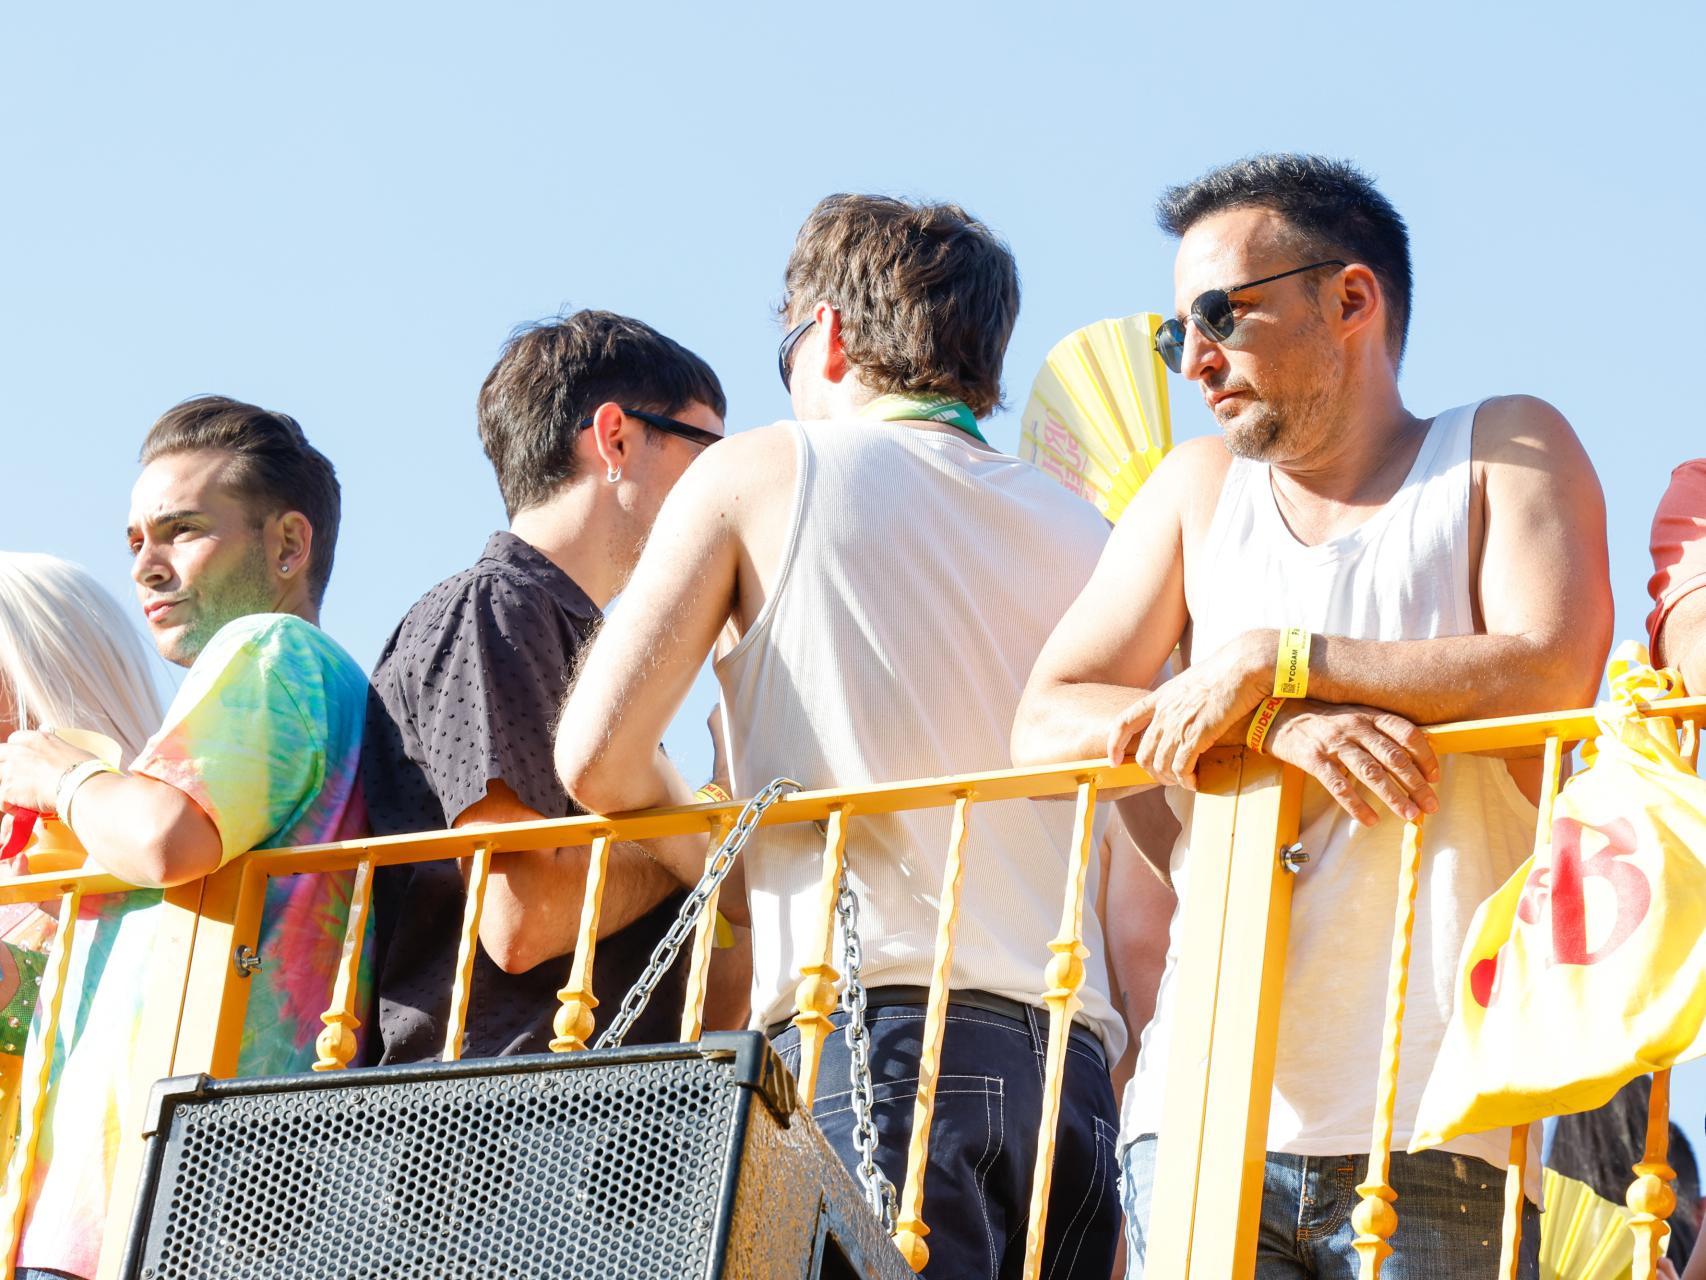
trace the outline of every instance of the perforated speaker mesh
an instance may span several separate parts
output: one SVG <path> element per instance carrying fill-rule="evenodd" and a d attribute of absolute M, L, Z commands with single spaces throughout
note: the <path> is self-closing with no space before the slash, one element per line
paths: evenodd
<path fill-rule="evenodd" d="M 127 1280 L 517 1280 L 539 1277 L 729 1280 L 913 1280 L 911 1273 L 815 1124 L 798 1108 L 792 1078 L 759 1032 L 710 1033 L 698 1043 L 230 1081 L 185 1076 L 156 1085 L 145 1173 L 120 1274 Z"/>
<path fill-rule="evenodd" d="M 434 1077 L 331 1090 L 264 1093 L 176 1104 L 155 1190 L 155 1209 L 143 1260 L 145 1280 L 329 1280 L 334 1277 L 408 1277 L 671 1276 L 704 1275 L 734 1116 L 752 1096 L 732 1083 L 728 1061 L 696 1057 L 463 1078 Z"/>

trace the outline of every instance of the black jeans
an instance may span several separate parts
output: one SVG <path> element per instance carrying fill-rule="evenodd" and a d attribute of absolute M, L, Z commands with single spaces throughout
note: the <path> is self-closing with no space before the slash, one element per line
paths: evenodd
<path fill-rule="evenodd" d="M 933 1280 L 1010 1280 L 1021 1275 L 1040 1114 L 1047 1031 L 1047 1013 L 1028 1008 L 1021 1019 L 950 1002 L 937 1087 L 922 1215 L 929 1227 L 927 1276 Z M 1094 1039 L 1080 1030 L 1069 1040 L 1042 1266 L 1044 1280 L 1105 1280 L 1111 1271 L 1121 1224 L 1116 1153 L 1119 1118 L 1106 1063 Z M 878 1164 L 900 1192 L 903 1185 L 925 1011 L 922 1006 L 887 1006 L 869 1011 Z M 850 1171 L 857 1165 L 843 1013 L 836 1012 L 820 1068 L 814 1118 Z M 799 1032 L 791 1027 L 773 1040 L 789 1070 L 799 1071 Z"/>

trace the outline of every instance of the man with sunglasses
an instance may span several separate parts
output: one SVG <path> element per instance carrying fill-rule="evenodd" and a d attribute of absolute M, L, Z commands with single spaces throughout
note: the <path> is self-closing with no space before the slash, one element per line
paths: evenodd
<path fill-rule="evenodd" d="M 558 731 L 558 763 L 572 795 L 598 813 L 688 801 L 689 790 L 655 746 L 715 642 L 735 791 L 749 796 L 780 775 L 813 789 L 1003 768 L 1020 688 L 1046 635 L 1088 577 L 1108 533 L 1099 515 L 1033 467 L 988 446 L 978 422 L 1000 403 L 1002 362 L 1019 304 L 1017 272 L 1007 247 L 959 207 L 842 194 L 822 200 L 801 229 L 787 268 L 781 372 L 797 419 L 742 433 L 707 456 L 670 495 L 619 610 L 590 649 Z M 926 1184 L 928 1277 L 1014 1277 L 1022 1267 L 1048 1019 L 1039 997 L 1066 875 L 1072 806 L 1006 801 L 974 806 Z M 904 1171 L 950 819 L 947 811 L 853 816 L 845 839 L 849 883 L 858 898 L 880 1169 L 898 1187 Z M 1127 1040 L 1100 962 L 1088 966 L 1081 1013 L 1066 1041 L 1067 1070 L 1042 1272 L 1105 1278 L 1116 1250 L 1119 1214 L 1113 1168 L 1116 1109 L 1108 1071 Z M 769 1031 L 784 1062 L 799 1067 L 799 1032 L 790 1023 L 802 967 L 813 963 L 822 839 L 809 825 L 757 831 L 722 899 L 750 907 L 754 956 L 754 1024 Z M 857 1167 L 843 1013 L 824 1049 L 814 1113 L 848 1168 Z M 1103 954 L 1100 924 L 1086 916 L 1088 946 Z M 704 865 L 691 859 L 675 867 L 691 883 Z"/>
<path fill-rule="evenodd" d="M 517 331 L 480 390 L 477 424 L 511 523 L 490 537 L 478 562 L 427 591 L 400 622 L 374 669 L 362 779 L 374 831 L 384 834 L 560 817 L 576 812 L 551 768 L 551 724 L 572 669 L 608 602 L 625 584 L 664 497 L 704 449 L 722 439 L 725 398 L 715 373 L 696 355 L 637 320 L 602 311 L 585 311 Z M 580 916 L 587 848 L 510 851 L 492 859 L 463 1050 L 470 1057 L 545 1050 Z M 381 869 L 374 900 L 381 1035 L 368 1040 L 385 1064 L 428 1059 L 441 1054 L 464 900 L 463 872 L 455 861 Z M 614 847 L 604 895 L 594 993 L 613 1008 L 639 973 L 683 898 L 671 878 L 636 845 Z M 675 1039 L 681 986 L 678 972 L 637 1025 L 637 1041 Z"/>
<path fill-rule="evenodd" d="M 1528 855 L 1535 825 L 1536 762 L 1434 755 L 1416 724 L 1517 714 L 1592 701 L 1609 644 L 1612 618 L 1603 501 L 1590 463 L 1568 424 L 1552 407 L 1526 396 L 1497 397 L 1421 419 L 1403 406 L 1397 380 L 1412 295 L 1407 229 L 1392 205 L 1353 165 L 1312 156 L 1266 155 L 1228 165 L 1161 197 L 1160 225 L 1177 239 L 1176 312 L 1156 343 L 1168 365 L 1199 386 L 1221 434 L 1180 444 L 1124 514 L 1092 579 L 1050 640 L 1029 683 L 1013 736 L 1020 762 L 1132 756 L 1168 789 L 1183 826 L 1170 865 L 1182 897 L 1191 869 L 1190 797 L 1200 753 L 1218 743 L 1270 754 L 1307 772 L 1300 837 L 1309 858 L 1294 885 L 1256 1271 L 1263 1278 L 1357 1275 L 1351 1220 L 1367 1170 L 1388 968 L 1395 870 L 1405 820 L 1422 820 L 1422 869 L 1391 1165 L 1399 1222 L 1386 1280 L 1488 1273 L 1498 1249 L 1508 1134 L 1469 1135 L 1440 1150 L 1404 1155 L 1421 1090 L 1451 1012 L 1457 957 L 1473 911 Z M 1122 1163 L 1131 1255 L 1143 1256 L 1176 990 L 1179 915 L 1165 976 L 1122 1115 Z M 1536 1220 L 1530 1208 L 1523 1275 L 1535 1275 Z M 1189 665 L 1170 680 L 1157 675 L 1180 642 Z"/>

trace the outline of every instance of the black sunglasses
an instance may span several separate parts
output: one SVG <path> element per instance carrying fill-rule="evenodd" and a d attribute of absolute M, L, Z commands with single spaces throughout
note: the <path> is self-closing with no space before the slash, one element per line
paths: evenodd
<path fill-rule="evenodd" d="M 1192 303 L 1189 317 L 1206 337 L 1217 343 L 1225 343 L 1232 337 L 1236 322 L 1230 295 L 1322 267 L 1346 267 L 1346 261 L 1331 258 L 1223 289 L 1211 289 L 1199 295 Z M 1165 320 L 1160 326 L 1153 346 L 1168 368 L 1176 374 L 1181 372 L 1186 335 L 1185 321 L 1176 318 Z"/>
<path fill-rule="evenodd" d="M 720 442 L 725 436 L 663 415 L 622 407 L 622 413 L 639 420 L 656 429 L 704 447 Z M 585 429 L 593 424 L 595 418 L 588 416 L 578 424 L 580 429 Z"/>
<path fill-rule="evenodd" d="M 815 316 L 810 316 L 789 330 L 780 342 L 778 352 L 778 366 L 780 377 L 785 389 L 791 391 L 791 367 L 793 351 L 804 335 L 815 322 Z"/>

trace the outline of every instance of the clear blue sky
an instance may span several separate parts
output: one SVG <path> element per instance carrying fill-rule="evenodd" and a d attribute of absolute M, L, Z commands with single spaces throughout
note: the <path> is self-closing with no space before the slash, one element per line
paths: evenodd
<path fill-rule="evenodd" d="M 1703 452 L 1693 302 L 1701 237 L 1702 17 L 1697 5 L 1484 5 L 923 4 L 640 4 L 14 6 L 0 22 L 0 477 L 0 546 L 57 552 L 86 564 L 125 599 L 122 528 L 140 435 L 164 408 L 191 394 L 220 391 L 294 413 L 340 468 L 347 512 L 324 622 L 365 664 L 418 593 L 473 558 L 503 512 L 473 430 L 474 393 L 512 325 L 569 307 L 600 306 L 640 316 L 702 353 L 725 380 L 735 429 L 783 417 L 772 311 L 793 232 L 816 199 L 833 190 L 872 190 L 959 200 L 1010 240 L 1026 290 L 993 441 L 1012 448 L 1029 380 L 1053 340 L 1091 319 L 1169 306 L 1171 250 L 1149 214 L 1158 189 L 1244 152 L 1301 148 L 1354 158 L 1375 174 L 1412 226 L 1418 286 L 1403 392 L 1421 414 L 1494 393 L 1534 392 L 1559 406 L 1583 436 L 1609 497 L 1619 636 L 1641 633 L 1648 519 L 1674 462 Z M 691 775 L 708 763 L 701 725 L 715 695 L 705 683 L 669 739 Z M 1200 401 L 1179 388 L 1175 436 L 1211 429 Z M 1706 1087 L 1694 1079 L 1677 1108 L 1697 1138 Z"/>

